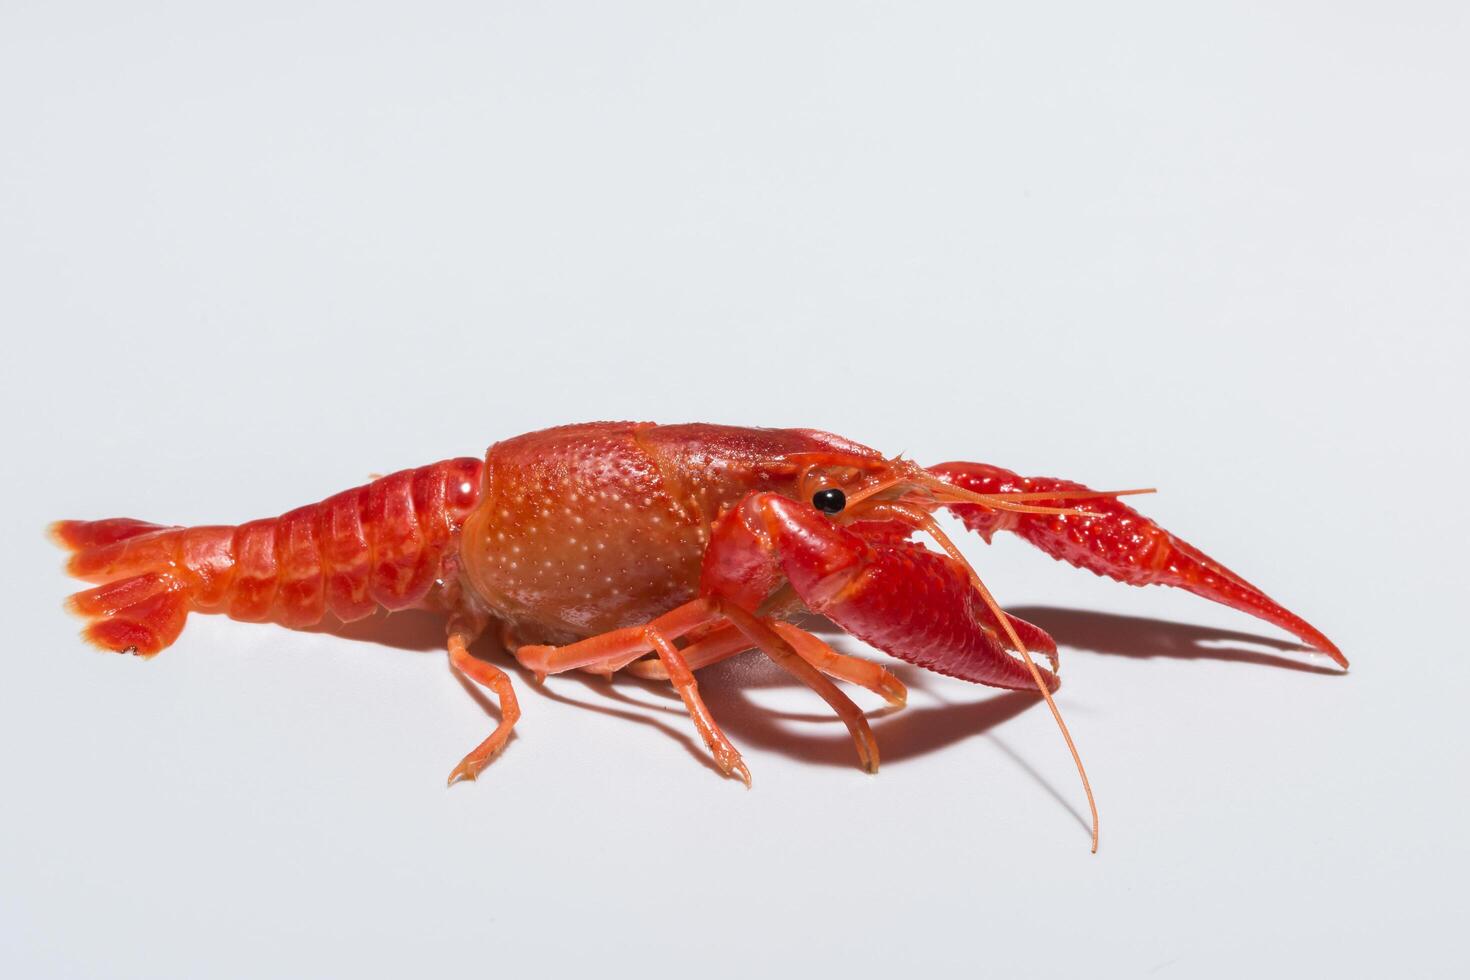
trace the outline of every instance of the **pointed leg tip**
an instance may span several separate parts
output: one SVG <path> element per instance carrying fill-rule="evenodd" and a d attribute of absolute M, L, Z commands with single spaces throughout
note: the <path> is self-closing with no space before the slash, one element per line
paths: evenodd
<path fill-rule="evenodd" d="M 478 775 L 478 771 L 461 763 L 452 771 L 447 780 L 446 786 L 451 787 L 461 782 L 472 782 L 476 781 Z"/>
<path fill-rule="evenodd" d="M 742 759 L 737 756 L 733 761 L 725 760 L 716 760 L 726 777 L 732 777 L 742 782 L 748 790 L 752 785 L 751 774 Z"/>

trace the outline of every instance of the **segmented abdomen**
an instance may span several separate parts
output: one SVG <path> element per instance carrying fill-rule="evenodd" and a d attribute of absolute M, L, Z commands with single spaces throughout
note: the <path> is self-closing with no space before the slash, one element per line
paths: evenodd
<path fill-rule="evenodd" d="M 125 519 L 88 522 L 64 521 L 52 526 L 55 538 L 75 551 L 67 567 L 71 574 L 103 585 L 71 597 L 71 609 L 97 621 L 86 633 L 94 642 L 114 648 L 124 637 L 142 653 L 172 643 L 187 611 L 220 612 L 243 621 L 275 621 L 292 627 L 316 624 L 329 612 L 344 621 L 363 618 L 380 606 L 394 611 L 423 603 L 444 568 L 462 522 L 480 496 L 481 463 L 477 458 L 457 458 L 393 474 L 282 515 L 235 526 L 166 527 Z M 161 617 L 159 605 L 181 606 Z"/>
<path fill-rule="evenodd" d="M 275 518 L 252 522 L 232 529 L 230 552 L 217 557 L 207 548 L 200 550 L 212 567 L 229 568 L 233 556 L 233 577 L 221 591 L 230 618 L 251 621 L 270 619 L 294 626 L 315 624 L 328 610 L 344 622 L 365 617 L 380 606 L 393 611 L 420 604 L 438 577 L 447 546 L 479 494 L 480 460 L 456 459 L 394 474 Z"/>

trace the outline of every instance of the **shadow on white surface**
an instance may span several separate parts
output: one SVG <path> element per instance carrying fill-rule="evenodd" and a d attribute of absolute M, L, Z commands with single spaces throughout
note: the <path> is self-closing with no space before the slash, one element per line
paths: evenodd
<path fill-rule="evenodd" d="M 1346 672 L 1336 667 L 1294 659 L 1265 651 L 1288 651 L 1313 656 L 1320 655 L 1297 642 L 1259 636 L 1255 634 L 1149 618 L 1051 606 L 1021 606 L 1007 610 L 1012 614 L 1032 622 L 1049 632 L 1061 647 L 1090 652 L 1138 658 L 1210 659 L 1261 665 L 1318 674 L 1340 675 Z"/>
<path fill-rule="evenodd" d="M 1010 611 L 1044 628 L 1066 649 L 1129 657 L 1223 660 L 1324 675 L 1342 674 L 1338 669 L 1269 652 L 1310 652 L 1298 643 L 1240 631 L 1095 611 L 1038 605 L 1016 607 Z M 844 767 L 856 765 L 850 738 L 835 715 L 773 709 L 751 696 L 761 690 L 798 688 L 797 682 L 779 668 L 752 653 L 701 670 L 703 697 L 736 744 L 778 753 L 805 764 Z M 910 665 L 889 661 L 886 666 L 929 703 L 871 710 L 867 715 L 881 746 L 883 765 L 901 764 L 986 733 L 1042 702 L 1029 691 L 1004 691 L 978 701 L 945 701 L 930 684 L 931 674 Z M 520 688 L 544 698 L 660 730 L 706 768 L 719 772 L 712 759 L 687 729 L 683 705 L 668 685 L 621 675 L 610 682 L 598 676 L 576 672 L 558 676 L 553 684 L 540 685 L 491 639 L 482 639 L 476 651 L 518 676 Z M 307 630 L 410 651 L 438 652 L 444 649 L 444 624 L 440 615 L 419 610 L 377 615 L 349 624 L 332 622 Z M 996 744 L 1062 805 L 1071 808 L 1059 791 L 992 735 Z M 490 717 L 499 718 L 496 706 L 473 682 L 458 676 L 461 685 Z M 818 633 L 839 637 L 847 635 L 822 617 L 811 617 L 803 624 Z M 800 726 L 813 723 L 829 726 L 830 733 L 815 733 Z M 632 692 L 647 693 L 652 699 L 632 696 Z"/>

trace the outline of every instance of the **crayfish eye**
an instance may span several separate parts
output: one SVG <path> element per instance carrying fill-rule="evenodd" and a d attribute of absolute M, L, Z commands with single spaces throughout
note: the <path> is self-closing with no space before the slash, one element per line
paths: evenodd
<path fill-rule="evenodd" d="M 814 493 L 812 500 L 813 506 L 822 513 L 829 515 L 835 515 L 844 509 L 846 502 L 845 493 L 839 488 L 825 488 Z"/>

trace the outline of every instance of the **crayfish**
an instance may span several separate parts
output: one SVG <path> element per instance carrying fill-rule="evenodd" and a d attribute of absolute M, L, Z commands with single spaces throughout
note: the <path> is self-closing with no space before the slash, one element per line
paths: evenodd
<path fill-rule="evenodd" d="M 862 768 L 876 772 L 880 754 L 864 714 L 832 681 L 854 683 L 901 707 L 905 685 L 883 666 L 839 652 L 796 622 L 813 612 L 889 656 L 967 681 L 1004 688 L 1036 688 L 1047 701 L 1072 752 L 1092 810 L 1094 851 L 1098 815 L 1079 757 L 1051 695 L 1058 685 L 1056 643 L 1041 628 L 1006 613 L 933 517 L 943 507 L 988 541 L 998 531 L 1012 531 L 1055 558 L 1129 584 L 1176 586 L 1274 623 L 1346 667 L 1344 655 L 1324 635 L 1232 572 L 1119 500 L 1141 490 L 1097 491 L 1066 480 L 1023 477 L 995 466 L 965 461 L 923 467 L 822 431 L 595 422 L 554 428 L 498 442 L 481 458 L 458 458 L 396 473 L 279 516 L 232 526 L 169 527 L 126 518 L 55 523 L 51 533 L 71 554 L 67 570 L 97 586 L 69 597 L 68 607 L 88 620 L 84 638 L 106 650 L 152 656 L 176 641 L 191 611 L 304 628 L 332 617 L 347 623 L 383 609 L 429 608 L 446 614 L 449 662 L 499 699 L 497 729 L 455 767 L 448 782 L 475 778 L 506 745 L 521 713 L 510 678 L 502 669 L 469 653 L 471 642 L 493 626 L 514 658 L 538 677 L 577 669 L 606 674 L 623 671 L 672 684 L 722 772 L 750 784 L 749 770 L 702 701 L 695 670 L 752 648 L 760 651 L 824 699 L 851 731 Z M 913 542 L 926 535 L 938 550 Z"/>

